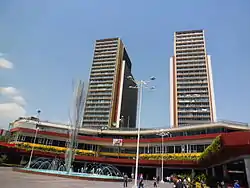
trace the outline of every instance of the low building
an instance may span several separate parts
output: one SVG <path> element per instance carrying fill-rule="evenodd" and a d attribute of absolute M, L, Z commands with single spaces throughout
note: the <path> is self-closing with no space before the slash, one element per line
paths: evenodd
<path fill-rule="evenodd" d="M 139 171 L 149 175 L 149 177 L 157 175 L 161 176 L 161 159 L 164 158 L 164 177 L 173 173 L 198 171 L 202 171 L 213 176 L 223 179 L 225 177 L 233 179 L 240 175 L 242 182 L 246 182 L 248 177 L 250 177 L 248 169 L 250 169 L 249 146 L 250 129 L 248 125 L 234 122 L 218 122 L 214 123 L 176 128 L 154 129 L 140 129 L 140 149 Z M 137 129 L 110 129 L 100 128 L 102 129 L 86 128 L 82 127 L 79 130 L 77 154 L 75 157 L 75 166 L 79 167 L 85 163 L 109 163 L 114 165 L 118 168 L 129 173 L 134 172 L 135 159 L 136 155 L 137 133 Z M 27 118 L 23 118 L 12 123 L 10 144 L 8 142 L 8 148 L 14 148 L 16 156 L 24 157 L 28 158 L 31 146 L 35 147 L 34 156 L 40 156 L 64 158 L 64 155 L 68 141 L 68 125 L 53 123 Z M 217 146 L 218 151 L 213 151 L 213 144 L 217 139 L 221 139 L 220 147 Z M 35 133 L 38 126 L 39 128 L 35 142 L 33 146 Z M 161 132 L 168 133 L 165 137 L 158 136 Z M 236 163 L 241 165 L 237 167 Z"/>

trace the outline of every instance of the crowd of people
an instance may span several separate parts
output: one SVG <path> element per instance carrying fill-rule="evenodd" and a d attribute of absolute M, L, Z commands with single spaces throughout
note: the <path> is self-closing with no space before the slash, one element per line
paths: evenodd
<path fill-rule="evenodd" d="M 174 188 L 194 188 L 192 187 L 199 188 L 204 188 L 208 187 L 203 180 L 191 180 L 191 178 L 190 177 L 186 177 L 170 176 L 171 177 L 166 177 L 165 180 L 167 182 L 172 183 Z M 236 179 L 233 186 L 229 186 L 222 181 L 221 182 L 217 182 L 217 188 L 240 188 L 239 180 L 238 182 Z M 143 174 L 140 174 L 137 178 L 138 184 L 138 188 L 144 188 L 144 179 Z M 158 175 L 157 177 L 153 177 L 153 183 L 152 187 L 157 187 L 159 186 L 160 178 Z M 124 187 L 128 187 L 128 184 L 129 178 L 127 174 L 123 174 L 124 180 L 124 184 L 123 182 Z M 133 172 L 131 175 L 131 179 L 133 179 L 135 178 Z M 147 176 L 146 179 L 147 180 L 148 180 Z"/>

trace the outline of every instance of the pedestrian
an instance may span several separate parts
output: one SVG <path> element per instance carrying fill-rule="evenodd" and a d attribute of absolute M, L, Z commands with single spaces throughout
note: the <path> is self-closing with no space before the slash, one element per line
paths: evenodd
<path fill-rule="evenodd" d="M 141 178 L 139 182 L 139 188 L 143 188 L 144 186 L 143 178 Z"/>
<path fill-rule="evenodd" d="M 157 184 L 159 184 L 160 178 L 161 177 L 157 176 Z"/>
<path fill-rule="evenodd" d="M 157 187 L 157 178 L 155 177 L 153 177 L 153 186 L 156 187 Z"/>
<path fill-rule="evenodd" d="M 184 178 L 183 183 L 183 187 L 186 188 L 188 187 L 188 183 L 186 178 Z"/>
<path fill-rule="evenodd" d="M 124 181 L 124 187 L 127 187 L 128 179 L 128 175 L 125 173 L 123 177 Z"/>
<path fill-rule="evenodd" d="M 236 180 L 234 184 L 234 188 L 240 188 L 240 185 L 238 180 Z"/>
<path fill-rule="evenodd" d="M 183 188 L 183 184 L 181 179 L 179 178 L 177 181 L 176 188 Z"/>
<path fill-rule="evenodd" d="M 134 173 L 132 171 L 131 175 L 131 179 L 134 179 Z"/>

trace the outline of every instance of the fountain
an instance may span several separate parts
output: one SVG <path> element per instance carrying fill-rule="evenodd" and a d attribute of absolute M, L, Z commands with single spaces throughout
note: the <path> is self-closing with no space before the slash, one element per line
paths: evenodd
<path fill-rule="evenodd" d="M 65 177 L 72 178 L 85 179 L 99 181 L 122 181 L 123 179 L 121 172 L 115 167 L 111 165 L 105 164 L 99 164 L 95 163 L 91 164 L 85 163 L 84 168 L 78 170 L 78 172 L 74 172 L 72 164 L 73 164 L 75 157 L 75 152 L 77 148 L 78 143 L 77 142 L 78 131 L 82 124 L 83 118 L 84 103 L 85 99 L 84 86 L 84 82 L 79 81 L 74 89 L 74 99 L 73 104 L 70 111 L 70 123 L 68 131 L 69 137 L 67 141 L 67 148 L 65 154 L 65 160 L 57 159 L 58 158 L 50 159 L 41 157 L 31 161 L 25 168 L 20 169 L 13 169 L 16 171 L 30 173 L 41 174 L 45 174 L 55 176 Z"/>

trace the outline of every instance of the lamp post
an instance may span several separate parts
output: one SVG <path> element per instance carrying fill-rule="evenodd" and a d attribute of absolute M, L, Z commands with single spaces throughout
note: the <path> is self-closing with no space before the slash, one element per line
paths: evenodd
<path fill-rule="evenodd" d="M 137 86 L 129 86 L 129 88 L 134 89 L 139 89 L 139 99 L 138 114 L 137 112 L 138 118 L 137 139 L 136 156 L 135 176 L 135 181 L 133 187 L 133 188 L 137 188 L 138 169 L 139 159 L 139 152 L 140 136 L 141 118 L 142 99 L 143 88 L 156 89 L 153 87 L 149 88 L 148 85 L 149 82 L 155 80 L 155 77 L 150 77 L 150 80 L 146 81 L 142 80 L 138 81 L 135 81 L 132 76 L 129 76 L 128 79 L 129 79 L 134 82 L 134 84 Z"/>
<path fill-rule="evenodd" d="M 39 129 L 38 125 L 40 121 L 39 118 L 41 111 L 42 110 L 37 110 L 37 121 L 35 133 L 33 144 L 29 160 L 27 168 L 30 168 L 31 163 L 33 155 L 35 143 L 36 143 L 36 140 Z"/>
<path fill-rule="evenodd" d="M 162 128 L 159 133 L 156 135 L 161 136 L 162 139 L 161 140 L 162 144 L 161 142 L 161 152 L 162 156 L 161 167 L 161 183 L 164 183 L 164 148 L 163 150 L 164 146 L 164 137 L 167 136 L 171 136 L 171 133 L 169 132 L 165 132 Z"/>

